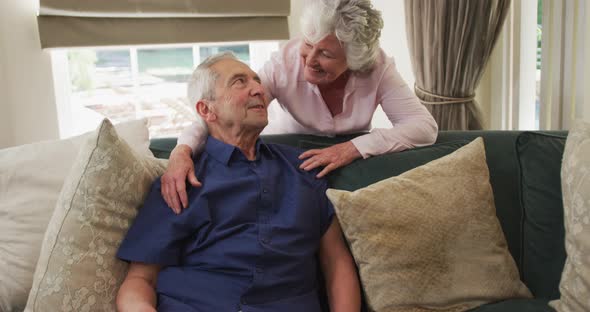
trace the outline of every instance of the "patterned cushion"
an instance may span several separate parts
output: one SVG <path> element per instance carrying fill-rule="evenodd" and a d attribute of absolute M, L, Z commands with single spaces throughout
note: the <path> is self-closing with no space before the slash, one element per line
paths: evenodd
<path fill-rule="evenodd" d="M 561 175 L 564 209 L 565 233 L 565 244 L 567 257 L 560 283 L 560 290 L 561 296 L 559 300 L 552 301 L 551 305 L 559 311 L 571 312 L 584 311 L 590 311 L 590 123 L 578 121 L 570 131 L 566 143 L 562 165 Z"/>
<path fill-rule="evenodd" d="M 352 192 L 330 189 L 326 193 L 335 206 L 337 214 L 359 269 L 362 284 L 371 310 L 378 311 L 464 311 L 482 304 L 509 298 L 531 298 L 530 292 L 520 280 L 516 265 L 508 250 L 495 210 L 486 161 L 483 140 L 479 138 L 473 142 L 446 156 L 401 174 Z"/>
<path fill-rule="evenodd" d="M 150 187 L 154 179 L 164 171 L 165 165 L 162 160 L 140 155 L 133 151 L 119 136 L 108 120 L 105 120 L 83 146 L 63 187 L 56 208 L 47 228 L 25 311 L 114 311 L 117 291 L 126 273 L 127 264 L 115 258 L 115 254 L 120 243 Z"/>
<path fill-rule="evenodd" d="M 59 194 L 77 156 L 82 144 L 90 134 L 85 134 L 73 138 L 41 142 L 13 147 L 0 150 L 0 307 L 0 311 L 23 311 L 33 280 L 33 274 L 39 255 L 44 234 L 55 207 Z M 152 155 L 149 149 L 149 136 L 146 119 L 122 123 L 115 126 L 117 130 L 136 152 L 146 155 Z"/>

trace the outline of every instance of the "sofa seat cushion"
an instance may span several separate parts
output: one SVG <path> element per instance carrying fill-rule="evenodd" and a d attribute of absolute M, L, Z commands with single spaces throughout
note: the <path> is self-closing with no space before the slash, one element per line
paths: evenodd
<path fill-rule="evenodd" d="M 555 312 L 555 310 L 548 305 L 548 301 L 543 299 L 511 299 L 500 302 L 491 304 L 484 305 L 475 309 L 474 309 L 469 312 Z"/>

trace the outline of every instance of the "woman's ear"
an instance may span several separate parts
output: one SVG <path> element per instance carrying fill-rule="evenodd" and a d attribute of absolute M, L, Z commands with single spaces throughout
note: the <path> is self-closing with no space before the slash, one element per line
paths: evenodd
<path fill-rule="evenodd" d="M 201 100 L 196 103 L 196 110 L 198 115 L 206 121 L 212 121 L 216 120 L 216 115 L 208 103 L 203 100 Z"/>

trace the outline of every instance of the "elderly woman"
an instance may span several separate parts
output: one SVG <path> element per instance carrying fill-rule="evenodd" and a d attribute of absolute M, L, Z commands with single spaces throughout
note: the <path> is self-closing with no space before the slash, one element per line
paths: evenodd
<path fill-rule="evenodd" d="M 346 142 L 321 149 L 309 150 L 300 155 L 302 170 L 311 170 L 318 167 L 324 167 L 317 176 L 321 177 L 335 169 L 348 164 L 354 160 L 431 144 L 435 141 L 437 133 L 436 122 L 399 75 L 392 59 L 387 57 L 378 44 L 383 23 L 380 12 L 372 7 L 370 0 L 317 0 L 308 5 L 301 20 L 303 38 L 292 39 L 264 65 L 259 75 L 266 92 L 267 100 L 277 99 L 282 111 L 278 120 L 271 120 L 268 129 L 275 133 L 304 133 L 320 135 L 334 135 L 366 131 L 372 131 Z M 177 213 L 187 205 L 185 179 L 197 187 L 201 185 L 195 176 L 191 153 L 199 153 L 207 136 L 207 130 L 196 122 L 180 136 L 178 146 L 172 151 L 168 168 L 162 179 L 162 194 L 170 207 Z M 380 105 L 393 125 L 387 129 L 371 129 L 371 121 L 378 104 Z"/>

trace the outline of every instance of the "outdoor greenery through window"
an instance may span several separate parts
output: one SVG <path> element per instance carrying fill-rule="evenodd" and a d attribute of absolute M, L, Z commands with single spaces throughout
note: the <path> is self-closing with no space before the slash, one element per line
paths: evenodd
<path fill-rule="evenodd" d="M 162 47 L 137 47 L 94 49 L 74 49 L 67 52 L 69 95 L 64 96 L 69 102 L 73 123 L 87 125 L 89 129 L 96 125 L 105 117 L 116 123 L 146 117 L 149 121 L 150 137 L 177 137 L 183 129 L 194 121 L 194 110 L 186 100 L 186 84 L 194 68 L 206 57 L 225 50 L 230 50 L 241 60 L 256 70 L 269 58 L 271 53 L 278 50 L 278 42 L 259 42 L 216 45 Z"/>

